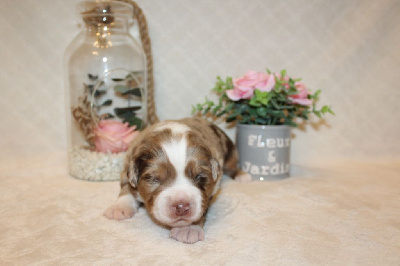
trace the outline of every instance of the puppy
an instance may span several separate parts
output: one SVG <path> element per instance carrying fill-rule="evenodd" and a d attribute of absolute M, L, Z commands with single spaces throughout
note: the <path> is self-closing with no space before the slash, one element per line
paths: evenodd
<path fill-rule="evenodd" d="M 250 175 L 238 169 L 238 155 L 235 146 L 222 130 L 208 121 L 198 118 L 188 118 L 177 121 L 167 121 L 156 124 L 145 129 L 135 138 L 127 152 L 124 168 L 121 175 L 121 190 L 116 203 L 109 207 L 104 214 L 107 218 L 119 220 L 130 218 L 136 213 L 140 203 L 144 204 L 149 214 L 156 223 L 170 229 L 170 238 L 186 243 L 194 243 L 204 239 L 203 227 L 207 211 L 212 198 L 218 192 L 223 173 L 241 182 L 252 180 Z"/>

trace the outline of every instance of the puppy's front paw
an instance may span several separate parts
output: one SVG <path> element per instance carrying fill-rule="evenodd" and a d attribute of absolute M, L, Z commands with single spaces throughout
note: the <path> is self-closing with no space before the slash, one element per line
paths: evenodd
<path fill-rule="evenodd" d="M 203 229 L 199 226 L 195 225 L 190 225 L 190 226 L 174 228 L 172 228 L 170 233 L 170 237 L 180 242 L 192 244 L 198 241 L 200 241 L 204 240 L 204 233 Z"/>
<path fill-rule="evenodd" d="M 121 220 L 130 218 L 137 212 L 137 208 L 135 200 L 131 195 L 126 195 L 118 198 L 116 203 L 112 205 L 103 213 L 108 219 Z"/>
<path fill-rule="evenodd" d="M 129 206 L 120 206 L 117 204 L 112 204 L 104 213 L 104 217 L 105 215 L 108 219 L 121 220 L 131 218 L 135 213 L 135 211 L 133 207 Z"/>
<path fill-rule="evenodd" d="M 241 171 L 235 176 L 234 180 L 238 182 L 244 183 L 252 181 L 252 179 L 251 175 L 245 172 Z"/>

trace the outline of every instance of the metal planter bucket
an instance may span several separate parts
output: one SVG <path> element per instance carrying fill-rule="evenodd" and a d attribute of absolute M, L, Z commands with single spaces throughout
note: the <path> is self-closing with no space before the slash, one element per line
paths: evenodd
<path fill-rule="evenodd" d="M 279 125 L 279 126 L 250 125 L 238 124 L 237 126 L 236 143 L 239 154 L 239 163 L 242 170 L 250 174 L 254 180 L 266 180 L 279 179 L 289 177 L 290 167 L 291 128 L 288 126 Z"/>

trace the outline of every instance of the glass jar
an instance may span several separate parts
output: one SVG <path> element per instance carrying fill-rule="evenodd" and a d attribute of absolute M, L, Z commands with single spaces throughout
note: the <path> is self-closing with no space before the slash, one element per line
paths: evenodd
<path fill-rule="evenodd" d="M 136 40 L 129 34 L 129 27 L 132 23 L 133 6 L 119 1 L 85 1 L 77 4 L 77 11 L 82 21 L 81 31 L 68 47 L 65 56 L 65 66 L 67 109 L 69 174 L 79 179 L 92 180 L 118 180 L 121 172 L 125 153 L 129 143 L 146 124 L 147 115 L 146 111 L 147 83 L 146 58 L 144 52 Z"/>

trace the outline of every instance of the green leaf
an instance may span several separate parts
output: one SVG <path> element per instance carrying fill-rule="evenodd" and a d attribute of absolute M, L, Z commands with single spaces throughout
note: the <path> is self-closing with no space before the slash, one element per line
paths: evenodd
<path fill-rule="evenodd" d="M 308 114 L 308 112 L 303 112 L 301 116 L 303 119 L 308 120 L 309 119 Z"/>
<path fill-rule="evenodd" d="M 283 69 L 283 71 L 282 69 L 280 73 L 282 78 L 286 76 L 286 72 L 287 73 L 285 69 Z"/>
<path fill-rule="evenodd" d="M 206 98 L 206 104 L 209 108 L 210 107 L 214 106 L 214 102 L 211 101 Z"/>
<path fill-rule="evenodd" d="M 250 119 L 248 118 L 250 117 L 244 116 L 246 117 L 242 117 L 238 122 L 242 124 L 249 124 Z"/>
<path fill-rule="evenodd" d="M 116 82 L 120 82 L 126 80 L 123 78 L 112 78 L 112 81 Z"/>
<path fill-rule="evenodd" d="M 321 90 L 317 90 L 314 94 L 309 97 L 316 100 L 317 100 L 319 96 L 319 95 L 321 92 Z"/>
<path fill-rule="evenodd" d="M 93 81 L 98 79 L 98 76 L 97 75 L 89 74 L 88 73 L 88 78 Z"/>
<path fill-rule="evenodd" d="M 283 86 L 275 86 L 274 90 L 273 91 L 277 92 L 275 93 L 279 93 L 283 90 Z"/>
<path fill-rule="evenodd" d="M 218 105 L 214 107 L 212 111 L 212 114 L 215 115 L 216 115 L 216 114 L 222 107 L 222 105 Z"/>
<path fill-rule="evenodd" d="M 218 117 L 219 117 L 223 116 L 226 112 L 226 110 L 223 110 L 215 115 Z"/>
<path fill-rule="evenodd" d="M 268 101 L 270 100 L 276 95 L 275 92 L 271 91 L 272 92 L 269 92 L 266 98 Z"/>
<path fill-rule="evenodd" d="M 258 89 L 256 89 L 255 92 L 256 99 L 259 101 L 262 99 L 266 98 L 268 94 L 268 92 L 267 91 L 263 92 Z"/>
<path fill-rule="evenodd" d="M 287 93 L 289 95 L 295 95 L 299 94 L 299 93 L 295 87 L 290 87 Z"/>
<path fill-rule="evenodd" d="M 285 118 L 286 116 L 284 112 L 282 111 L 272 111 L 270 112 L 274 117 L 281 118 Z"/>
<path fill-rule="evenodd" d="M 228 111 L 232 110 L 232 108 L 233 108 L 235 104 L 233 103 L 229 103 L 231 104 L 228 104 L 225 110 L 226 112 L 230 112 Z"/>
<path fill-rule="evenodd" d="M 286 119 L 283 124 L 286 125 L 294 127 L 298 127 L 297 123 L 296 123 L 289 119 Z"/>
<path fill-rule="evenodd" d="M 247 112 L 248 112 L 248 115 L 249 113 L 251 117 L 256 117 L 257 116 L 257 112 L 256 109 L 252 108 L 249 108 Z"/>
<path fill-rule="evenodd" d="M 269 101 L 269 99 L 267 98 L 262 99 L 260 100 L 261 104 L 264 104 L 262 105 L 267 106 Z"/>
<path fill-rule="evenodd" d="M 263 118 L 258 117 L 255 119 L 255 123 L 261 125 L 266 125 L 267 124 L 267 120 Z"/>
<path fill-rule="evenodd" d="M 321 110 L 321 112 L 322 114 L 329 113 L 333 115 L 335 115 L 335 114 L 331 109 L 329 106 L 323 106 Z"/>
<path fill-rule="evenodd" d="M 289 78 L 289 84 L 290 88 L 295 88 L 295 81 L 291 78 Z"/>
<path fill-rule="evenodd" d="M 255 97 L 257 101 L 262 98 L 261 91 L 259 89 L 255 89 L 253 98 L 255 95 Z"/>
<path fill-rule="evenodd" d="M 136 126 L 136 130 L 138 130 L 142 129 L 143 123 L 143 122 L 140 118 L 132 116 L 130 117 L 128 117 L 123 120 L 124 124 L 125 123 L 127 122 L 130 126 L 134 126 L 134 125 Z"/>
<path fill-rule="evenodd" d="M 262 117 L 266 117 L 267 115 L 267 109 L 264 107 L 260 107 L 256 109 L 257 114 Z"/>
<path fill-rule="evenodd" d="M 115 92 L 119 92 L 119 93 L 123 94 L 131 89 L 131 88 L 128 87 L 123 85 L 116 85 L 114 88 Z"/>
<path fill-rule="evenodd" d="M 234 85 L 233 86 L 233 81 L 232 77 L 227 77 L 226 80 L 226 90 L 228 90 L 233 89 Z"/>
<path fill-rule="evenodd" d="M 111 106 L 113 101 L 110 99 L 111 100 L 107 100 L 100 105 L 102 106 Z"/>
<path fill-rule="evenodd" d="M 275 80 L 276 80 L 274 88 L 276 88 L 274 89 L 282 87 L 283 84 L 282 84 L 281 80 L 278 79 L 276 75 L 275 76 Z"/>
<path fill-rule="evenodd" d="M 139 97 L 141 97 L 142 96 L 140 88 L 132 88 L 122 85 L 118 85 L 114 87 L 115 92 L 119 93 L 124 96 L 129 95 L 133 95 Z"/>
<path fill-rule="evenodd" d="M 281 109 L 288 109 L 289 110 L 294 109 L 294 106 L 292 105 L 283 105 L 282 104 Z"/>
<path fill-rule="evenodd" d="M 280 102 L 279 104 L 282 104 L 286 102 L 287 100 L 287 94 L 285 92 L 281 92 L 281 93 L 276 94 L 275 99 L 275 101 Z M 280 108 L 281 110 L 281 107 Z"/>
<path fill-rule="evenodd" d="M 142 97 L 141 89 L 139 88 L 136 88 L 129 90 L 122 94 L 125 95 L 133 95 L 138 97 Z"/>
<path fill-rule="evenodd" d="M 94 97 L 97 98 L 106 94 L 107 92 L 104 90 L 96 90 L 94 93 Z"/>
<path fill-rule="evenodd" d="M 324 114 L 328 112 L 330 108 L 328 107 L 330 106 L 325 106 L 327 105 L 323 106 L 321 110 L 322 114 Z"/>
<path fill-rule="evenodd" d="M 249 103 L 250 106 L 257 107 L 261 106 L 261 105 L 257 100 L 255 96 L 253 96 L 253 99 L 252 97 Z"/>
<path fill-rule="evenodd" d="M 211 108 L 209 107 L 205 108 L 203 111 L 203 115 L 205 115 L 209 112 Z"/>
<path fill-rule="evenodd" d="M 279 105 L 277 103 L 274 99 L 271 99 L 271 102 L 274 108 L 276 109 L 280 109 Z"/>
<path fill-rule="evenodd" d="M 226 122 L 228 122 L 229 123 L 234 121 L 235 119 L 236 121 L 237 115 L 236 113 L 233 113 L 229 115 L 226 117 Z"/>
<path fill-rule="evenodd" d="M 136 115 L 136 111 L 141 109 L 143 107 L 139 106 L 132 106 L 134 107 L 118 108 L 114 108 L 114 112 L 117 116 L 121 118 L 125 118 L 129 117 L 134 116 Z"/>

